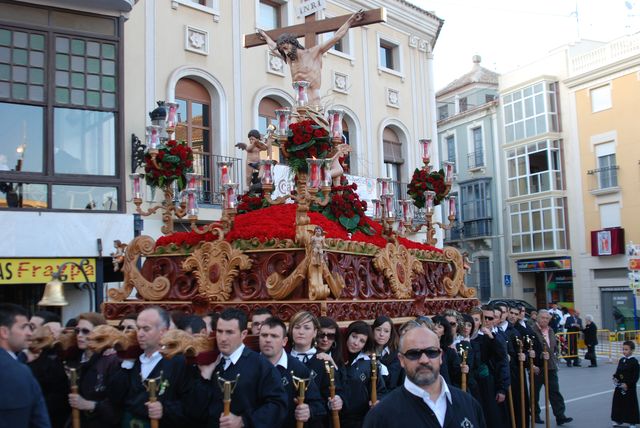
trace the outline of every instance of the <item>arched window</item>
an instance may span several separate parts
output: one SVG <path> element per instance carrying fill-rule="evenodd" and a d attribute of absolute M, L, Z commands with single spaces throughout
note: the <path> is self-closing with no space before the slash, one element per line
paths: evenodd
<path fill-rule="evenodd" d="M 263 136 L 267 132 L 267 127 L 271 124 L 278 125 L 275 121 L 275 110 L 284 108 L 281 103 L 270 97 L 264 97 L 260 102 L 258 109 L 258 129 Z M 282 163 L 285 161 L 280 155 L 279 148 L 274 146 L 272 150 L 272 157 Z"/>
<path fill-rule="evenodd" d="M 403 177 L 401 176 L 402 166 L 404 160 L 402 156 L 402 144 L 396 131 L 390 127 L 385 127 L 383 131 L 383 147 L 385 170 L 386 176 L 394 181 L 401 181 Z"/>
<path fill-rule="evenodd" d="M 194 80 L 187 78 L 182 78 L 176 83 L 175 98 L 179 106 L 179 122 L 176 128 L 175 139 L 189 142 L 194 150 L 194 172 L 203 176 L 203 202 L 211 203 L 212 176 L 211 161 L 212 157 L 211 106 L 211 98 L 206 88 Z"/>

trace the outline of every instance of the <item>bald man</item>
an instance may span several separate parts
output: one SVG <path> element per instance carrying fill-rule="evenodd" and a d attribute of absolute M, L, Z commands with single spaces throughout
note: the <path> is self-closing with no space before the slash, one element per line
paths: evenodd
<path fill-rule="evenodd" d="M 446 383 L 440 374 L 442 352 L 437 335 L 432 331 L 418 323 L 410 322 L 400 340 L 399 360 L 406 373 L 404 386 L 397 388 L 370 410 L 364 422 L 364 428 L 388 428 L 414 426 L 430 428 L 457 428 L 461 427 L 486 428 L 483 414 L 479 404 L 472 396 Z"/>

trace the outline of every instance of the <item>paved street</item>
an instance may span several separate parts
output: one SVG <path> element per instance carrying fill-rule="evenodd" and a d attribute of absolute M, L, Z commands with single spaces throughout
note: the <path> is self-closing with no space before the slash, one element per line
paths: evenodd
<path fill-rule="evenodd" d="M 566 415 L 574 418 L 573 422 L 562 427 L 599 428 L 611 427 L 610 415 L 613 392 L 613 386 L 611 378 L 617 364 L 617 360 L 610 364 L 607 360 L 600 358 L 597 368 L 588 368 L 588 362 L 582 362 L 583 366 L 567 368 L 565 364 L 562 364 L 559 375 L 561 392 L 564 396 L 567 409 Z M 550 408 L 551 427 L 556 427 L 555 419 Z M 543 404 L 544 397 L 542 389 L 541 394 L 541 404 Z M 545 419 L 545 412 L 543 408 L 542 418 Z M 535 427 L 541 428 L 546 425 L 542 424 Z"/>

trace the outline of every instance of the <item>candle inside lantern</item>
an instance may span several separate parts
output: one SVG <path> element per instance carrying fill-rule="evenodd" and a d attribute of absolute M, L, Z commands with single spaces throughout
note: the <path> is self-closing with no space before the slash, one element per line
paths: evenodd
<path fill-rule="evenodd" d="M 232 209 L 236 208 L 237 199 L 236 194 L 237 183 L 231 183 L 224 185 L 224 209 Z"/>
<path fill-rule="evenodd" d="M 269 185 L 269 184 L 273 184 L 272 166 L 275 161 L 265 160 L 260 160 L 260 167 L 261 183 Z"/>
<path fill-rule="evenodd" d="M 308 169 L 307 186 L 310 188 L 314 188 L 316 189 L 320 187 L 321 181 L 321 169 L 320 171 L 321 166 L 324 161 L 323 159 L 318 160 L 314 158 L 308 158 L 307 161 Z"/>
<path fill-rule="evenodd" d="M 187 201 L 187 212 L 189 216 L 197 216 L 198 212 L 198 208 L 196 198 L 195 192 L 190 190 L 189 192 L 188 190 Z"/>
<path fill-rule="evenodd" d="M 378 178 L 377 180 L 379 187 L 379 196 L 381 197 L 384 195 L 392 195 L 393 193 L 391 187 L 391 179 L 389 178 Z"/>
<path fill-rule="evenodd" d="M 453 179 L 453 170 L 454 164 L 450 162 L 444 162 L 445 182 L 448 184 L 452 183 Z"/>
<path fill-rule="evenodd" d="M 142 175 L 137 173 L 135 173 L 130 175 L 130 177 L 132 184 L 132 197 L 135 199 L 143 199 L 143 194 L 142 190 L 141 179 Z"/>
<path fill-rule="evenodd" d="M 402 218 L 405 223 L 409 222 L 409 221 L 411 217 L 411 206 L 410 201 L 406 200 L 402 200 L 401 202 L 402 212 Z"/>
<path fill-rule="evenodd" d="M 373 203 L 374 211 L 374 216 L 373 214 L 374 219 L 380 219 L 382 214 L 381 213 L 381 204 L 379 199 L 372 199 L 371 202 Z"/>
<path fill-rule="evenodd" d="M 328 111 L 331 133 L 331 137 L 334 139 L 338 139 L 342 138 L 342 122 L 343 112 L 340 110 L 330 110 Z"/>
<path fill-rule="evenodd" d="M 278 121 L 278 126 L 277 135 L 282 136 L 286 136 L 288 131 L 290 113 L 289 109 L 276 109 L 275 114 Z"/>
<path fill-rule="evenodd" d="M 455 218 L 456 214 L 456 200 L 455 196 L 450 196 L 449 199 L 449 216 Z"/>
<path fill-rule="evenodd" d="M 431 191 L 427 191 L 426 193 L 425 191 L 425 200 L 426 198 L 425 206 L 428 212 L 431 212 L 433 209 L 435 196 L 435 192 Z"/>
<path fill-rule="evenodd" d="M 296 91 L 296 103 L 298 107 L 303 107 L 307 105 L 308 101 L 307 93 L 306 89 L 309 85 L 309 82 L 305 81 L 293 81 L 293 86 Z"/>
<path fill-rule="evenodd" d="M 169 128 L 174 129 L 177 123 L 176 118 L 177 120 L 177 112 L 179 105 L 175 103 L 165 103 L 168 108 L 166 123 L 168 129 Z"/>
<path fill-rule="evenodd" d="M 431 139 L 420 139 L 419 141 L 421 145 L 422 149 L 422 157 L 423 163 L 428 164 L 430 161 L 430 155 Z"/>
<path fill-rule="evenodd" d="M 160 142 L 160 127 L 155 125 L 150 125 L 152 126 L 147 126 L 147 134 L 148 148 L 154 150 L 159 146 Z"/>
<path fill-rule="evenodd" d="M 322 171 L 322 186 L 325 187 L 331 187 L 333 183 L 332 184 L 331 169 L 331 165 L 332 161 L 330 160 L 326 160 L 323 162 Z"/>
<path fill-rule="evenodd" d="M 385 195 L 384 200 L 386 215 L 387 218 L 394 218 L 395 216 L 393 205 L 393 198 L 389 195 Z"/>
<path fill-rule="evenodd" d="M 232 166 L 232 162 L 218 162 L 218 166 L 220 173 L 220 185 L 223 186 L 231 183 L 231 177 L 230 170 Z"/>

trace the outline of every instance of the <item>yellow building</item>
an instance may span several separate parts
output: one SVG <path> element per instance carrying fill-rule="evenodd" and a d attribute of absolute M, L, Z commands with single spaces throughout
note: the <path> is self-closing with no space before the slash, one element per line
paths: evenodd
<path fill-rule="evenodd" d="M 590 313 L 600 320 L 599 328 L 636 330 L 634 319 L 635 296 L 630 288 L 624 244 L 630 241 L 638 243 L 640 239 L 640 165 L 640 122 L 637 115 L 640 110 L 640 35 L 635 35 L 618 39 L 591 51 L 569 58 L 569 76 L 564 82 L 571 91 L 572 134 L 579 145 L 579 154 L 580 170 L 583 221 L 579 236 L 571 238 L 577 248 L 576 255 L 579 259 L 575 269 L 576 307 L 584 314 Z"/>

